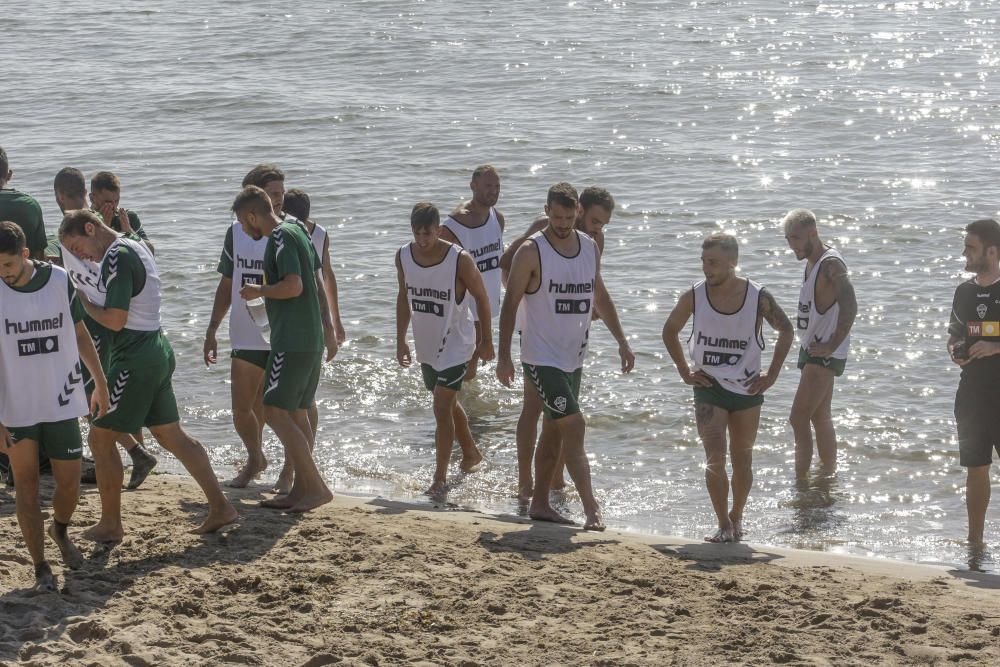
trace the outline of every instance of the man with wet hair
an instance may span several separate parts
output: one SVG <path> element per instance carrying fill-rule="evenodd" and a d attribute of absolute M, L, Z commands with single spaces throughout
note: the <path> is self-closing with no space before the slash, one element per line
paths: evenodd
<path fill-rule="evenodd" d="M 495 208 L 501 189 L 501 182 L 497 168 L 487 164 L 476 167 L 472 174 L 470 182 L 472 198 L 456 207 L 441 225 L 440 236 L 442 240 L 456 244 L 470 254 L 482 276 L 484 284 L 490 299 L 490 312 L 495 316 L 499 311 L 502 283 L 499 262 L 503 249 L 504 216 Z M 479 359 L 474 356 L 467 365 L 465 380 L 475 379 Z M 480 322 L 477 309 L 473 306 L 472 313 L 477 331 L 485 327 L 490 327 L 489 337 L 492 341 L 492 320 L 487 324 Z"/>
<path fill-rule="evenodd" d="M 338 345 L 346 343 L 346 333 L 342 323 L 339 307 L 339 298 L 336 277 L 332 267 L 330 256 L 330 239 L 328 231 L 321 225 L 312 220 L 310 216 L 311 206 L 309 195 L 303 189 L 293 188 L 285 192 L 283 200 L 283 212 L 298 220 L 302 223 L 322 262 L 322 269 L 328 305 L 334 324 Z"/>
<path fill-rule="evenodd" d="M 456 244 L 442 240 L 439 210 L 430 203 L 420 202 L 412 209 L 410 221 L 413 240 L 400 248 L 395 257 L 398 287 L 396 306 L 396 359 L 404 369 L 412 365 L 412 356 L 406 340 L 407 331 L 412 322 L 416 360 L 420 365 L 425 387 L 432 392 L 435 421 L 436 465 L 432 483 L 426 494 L 441 500 L 446 492 L 447 472 L 456 438 L 462 450 L 460 469 L 464 472 L 473 472 L 483 458 L 476 446 L 465 412 L 458 398 L 470 359 L 492 360 L 494 352 L 490 326 L 475 328 L 470 309 L 473 305 L 477 309 L 480 322 L 491 322 L 491 299 L 471 254 Z"/>
<path fill-rule="evenodd" d="M 991 219 L 981 219 L 966 226 L 963 255 L 966 259 L 965 271 L 975 274 L 972 278 L 958 286 L 954 295 L 949 327 L 948 352 L 953 362 L 962 367 L 954 408 L 959 445 L 959 464 L 967 469 L 966 492 L 969 547 L 978 551 L 984 548 L 984 525 L 991 494 L 990 472 L 993 450 L 1000 454 L 1000 321 L 1000 223 Z"/>
<path fill-rule="evenodd" d="M 521 325 L 521 359 L 526 382 L 530 381 L 543 404 L 544 416 L 542 432 L 535 461 L 535 484 L 528 514 L 535 520 L 570 523 L 551 507 L 549 496 L 552 478 L 561 453 L 582 501 L 586 518 L 584 530 L 604 530 L 605 526 L 591 484 L 589 463 L 584 449 L 585 421 L 578 402 L 583 363 L 587 351 L 593 309 L 597 308 L 618 345 L 622 372 L 630 372 L 634 366 L 634 357 L 600 273 L 600 254 L 595 241 L 575 228 L 579 206 L 577 191 L 567 183 L 559 183 L 549 188 L 545 208 L 547 226 L 526 240 L 514 255 L 500 317 L 500 342 L 496 373 L 502 384 L 511 386 L 514 379 L 511 345 L 515 326 Z"/>
<path fill-rule="evenodd" d="M 86 180 L 81 170 L 66 166 L 58 172 L 54 180 L 54 192 L 57 203 L 62 213 L 88 208 Z M 60 260 L 79 290 L 93 303 L 103 305 L 104 295 L 98 288 L 100 269 L 98 262 L 80 260 L 67 251 L 62 251 L 62 246 L 58 246 Z M 117 441 L 125 450 L 132 462 L 130 478 L 126 488 L 137 489 L 159 462 L 141 443 L 141 431 L 134 434 L 122 434 Z M 110 364 L 110 354 L 113 344 L 113 332 L 101 325 L 84 312 L 84 323 L 91 336 L 101 361 L 102 368 L 107 369 Z M 84 367 L 84 383 L 88 394 L 94 389 L 94 380 Z M 133 240 L 141 240 L 138 236 L 132 235 Z"/>
<path fill-rule="evenodd" d="M 121 516 L 121 492 L 123 469 L 116 442 L 122 434 L 134 433 L 145 426 L 163 447 L 176 456 L 206 495 L 209 505 L 208 515 L 202 524 L 191 532 L 200 534 L 213 532 L 236 520 L 237 512 L 222 492 L 204 448 L 181 428 L 171 380 L 175 366 L 174 353 L 161 328 L 161 283 L 153 255 L 145 245 L 112 230 L 97 213 L 87 210 L 68 211 L 60 224 L 59 236 L 63 247 L 77 259 L 98 262 L 100 267 L 99 290 L 106 296 L 103 305 L 93 303 L 80 293 L 78 297 L 89 315 L 100 324 L 114 332 L 109 368 L 106 374 L 111 392 L 110 406 L 106 415 L 93 420 L 88 439 L 96 464 L 102 512 L 99 522 L 84 533 L 84 537 L 102 543 L 119 542 L 124 534 Z"/>
<path fill-rule="evenodd" d="M 13 176 L 7 154 L 4 149 L 0 147 L 0 220 L 11 221 L 18 225 L 25 234 L 27 246 L 31 259 L 43 260 L 45 251 L 48 244 L 44 228 L 42 210 L 37 200 L 29 195 L 8 186 Z"/>
<path fill-rule="evenodd" d="M 282 221 L 273 207 L 273 201 L 263 189 L 250 184 L 236 196 L 232 209 L 246 234 L 255 241 L 266 239 L 262 283 L 247 283 L 239 291 L 240 298 L 247 301 L 263 298 L 270 329 L 270 351 L 266 362 L 263 401 L 265 421 L 277 435 L 285 450 L 286 463 L 291 467 L 293 482 L 287 494 L 262 502 L 262 506 L 297 513 L 309 511 L 331 501 L 333 496 L 320 474 L 311 453 L 313 434 L 307 410 L 315 404 L 315 394 L 321 373 L 324 346 L 327 352 L 326 361 L 332 360 L 338 347 L 332 321 L 327 308 L 319 258 L 299 221 Z"/>
<path fill-rule="evenodd" d="M 103 417 L 109 405 L 108 389 L 96 350 L 82 321 L 83 311 L 71 279 L 62 268 L 30 259 L 21 227 L 7 220 L 0 223 L 0 309 L 5 323 L 0 332 L 0 383 L 6 396 L 0 403 L 0 449 L 9 457 L 14 473 L 16 515 L 35 569 L 35 592 L 56 592 L 56 581 L 44 552 L 43 519 L 39 504 L 39 450 L 44 450 L 50 459 L 55 485 L 53 497 L 53 521 L 47 532 L 60 549 L 66 568 L 77 569 L 84 561 L 66 532 L 79 499 L 82 447 L 79 417 L 89 413 Z M 83 397 L 81 359 L 96 380 L 89 401 Z"/>
<path fill-rule="evenodd" d="M 516 432 L 518 468 L 518 497 L 523 500 L 531 499 L 533 489 L 532 464 L 537 434 L 537 424 L 543 408 L 536 390 L 526 381 L 523 385 L 523 401 Z M 590 186 L 581 193 L 575 228 L 589 236 L 597 243 L 599 252 L 603 255 L 605 240 L 603 230 L 610 221 L 615 205 L 614 199 L 606 189 L 596 186 Z M 535 220 L 526 232 L 512 242 L 501 258 L 500 264 L 505 280 L 515 252 L 530 236 L 544 229 L 548 223 L 548 216 L 542 216 Z M 551 488 L 562 489 L 565 485 L 563 475 L 564 461 L 560 461 L 556 468 Z M 599 316 L 595 307 L 593 316 L 596 320 Z"/>
<path fill-rule="evenodd" d="M 836 470 L 837 446 L 831 408 L 835 379 L 844 372 L 850 345 L 850 332 L 857 313 L 857 301 L 843 256 L 836 249 L 824 244 L 818 235 L 817 218 L 808 209 L 794 209 L 786 215 L 783 222 L 786 241 L 798 260 L 807 260 L 800 293 L 796 321 L 800 342 L 797 366 L 802 372 L 789 417 L 795 440 L 795 475 L 801 482 L 808 478 L 813 452 L 813 429 L 818 454 L 823 467 L 828 473 Z"/>
<path fill-rule="evenodd" d="M 774 384 L 794 339 L 794 330 L 788 318 L 768 291 L 757 283 L 736 275 L 739 249 L 736 237 L 717 232 L 702 243 L 702 268 L 705 278 L 683 294 L 665 322 L 662 335 L 664 343 L 683 381 L 693 386 L 697 429 L 706 453 L 706 484 L 718 522 L 718 530 L 704 539 L 710 542 L 729 542 L 742 540 L 744 508 L 752 485 L 752 449 L 756 438 L 764 392 Z M 761 372 L 761 353 L 765 346 L 761 330 L 763 320 L 780 333 L 768 371 Z M 689 352 L 694 370 L 688 364 L 678 335 L 692 315 L 694 320 L 689 341 Z M 726 473 L 727 433 L 729 454 L 732 462 L 732 507 L 729 506 L 730 481 Z"/>

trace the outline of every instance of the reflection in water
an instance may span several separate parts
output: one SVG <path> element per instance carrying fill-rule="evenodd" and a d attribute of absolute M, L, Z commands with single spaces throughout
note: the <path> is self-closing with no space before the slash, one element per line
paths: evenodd
<path fill-rule="evenodd" d="M 805 541 L 814 541 L 822 537 L 827 537 L 846 521 L 846 517 L 837 510 L 838 502 L 844 500 L 844 496 L 837 493 L 838 480 L 836 473 L 823 472 L 795 482 L 795 496 L 785 505 L 793 510 L 791 526 L 780 532 L 797 534 Z"/>
<path fill-rule="evenodd" d="M 969 571 L 976 572 L 996 572 L 996 563 L 994 557 L 988 550 L 987 545 L 981 545 L 969 546 L 968 558 L 967 562 Z"/>

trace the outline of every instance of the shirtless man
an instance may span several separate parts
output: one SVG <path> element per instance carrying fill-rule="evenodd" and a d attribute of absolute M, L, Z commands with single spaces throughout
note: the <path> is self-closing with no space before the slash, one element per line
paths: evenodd
<path fill-rule="evenodd" d="M 580 206 L 576 190 L 567 183 L 559 183 L 549 188 L 545 210 L 548 220 L 547 226 L 524 242 L 514 255 L 500 318 L 500 341 L 496 375 L 504 385 L 511 386 L 514 380 L 511 344 L 517 318 L 521 326 L 521 359 L 527 383 L 529 378 L 544 408 L 543 428 L 536 458 L 535 482 L 529 514 L 533 519 L 569 523 L 551 507 L 549 496 L 553 475 L 561 453 L 582 501 L 586 515 L 585 530 L 603 530 L 605 526 L 591 484 L 589 462 L 584 451 L 585 421 L 578 402 L 583 362 L 586 354 L 593 309 L 597 308 L 618 345 L 622 372 L 631 372 L 635 360 L 600 272 L 600 255 L 595 241 L 575 228 Z"/>
<path fill-rule="evenodd" d="M 34 567 L 36 592 L 56 592 L 56 581 L 44 553 L 43 518 L 39 504 L 39 449 L 47 452 L 54 476 L 53 521 L 47 532 L 61 550 L 65 566 L 72 570 L 82 566 L 83 558 L 68 536 L 67 529 L 78 502 L 81 471 L 82 441 L 78 418 L 88 413 L 103 417 L 108 408 L 109 398 L 105 377 L 89 334 L 82 321 L 83 311 L 71 279 L 61 267 L 30 260 L 24 234 L 16 223 L 0 221 L 0 308 L 5 323 L 0 333 L 0 383 L 6 395 L 0 405 L 0 450 L 7 454 L 13 467 L 17 518 Z M 95 386 L 89 400 L 85 400 L 82 384 L 81 360 L 91 370 Z"/>
<path fill-rule="evenodd" d="M 795 472 L 797 480 L 804 481 L 808 478 L 813 452 L 813 428 L 820 461 L 825 471 L 832 472 L 836 469 L 837 445 L 831 407 L 835 379 L 844 372 L 850 345 L 850 331 L 857 313 L 857 302 L 843 257 L 837 250 L 824 244 L 818 236 L 816 215 L 805 209 L 794 209 L 784 217 L 784 230 L 786 241 L 798 260 L 807 260 L 798 306 L 797 325 L 800 342 L 798 365 L 801 375 L 789 418 L 795 438 Z"/>
<path fill-rule="evenodd" d="M 467 416 L 457 397 L 469 364 L 476 358 L 489 362 L 494 356 L 491 328 L 487 327 L 475 328 L 469 306 L 474 303 L 482 322 L 491 322 L 490 298 L 472 256 L 457 245 L 440 239 L 441 228 L 438 209 L 431 204 L 422 202 L 415 205 L 411 213 L 411 228 L 414 240 L 400 248 L 395 257 L 398 286 L 396 306 L 397 360 L 404 369 L 412 364 L 410 349 L 406 341 L 406 333 L 412 321 L 416 359 L 420 364 L 425 387 L 432 392 L 436 429 L 435 433 L 436 463 L 434 477 L 427 494 L 436 499 L 442 498 L 446 490 L 448 468 L 454 443 L 457 438 L 462 451 L 461 471 L 472 472 L 483 458 L 470 431 Z"/>
<path fill-rule="evenodd" d="M 702 247 L 702 267 L 705 278 L 683 294 L 664 325 L 662 337 L 665 345 L 684 382 L 694 387 L 696 423 L 706 454 L 706 483 L 718 523 L 718 530 L 704 539 L 710 542 L 739 541 L 743 536 L 743 513 L 752 484 L 752 449 L 756 438 L 764 392 L 775 383 L 794 338 L 794 329 L 769 292 L 753 281 L 736 275 L 739 248 L 735 236 L 719 233 L 704 240 Z M 780 333 L 770 365 L 766 372 L 761 372 L 761 353 L 765 346 L 761 331 L 762 319 Z M 694 320 L 689 345 L 693 371 L 686 360 L 678 335 L 693 314 Z M 726 470 L 727 430 L 732 464 L 732 508 L 728 505 L 730 482 Z"/>
<path fill-rule="evenodd" d="M 542 413 L 543 407 L 537 392 L 528 382 L 524 382 L 522 409 L 518 420 L 516 432 L 518 471 L 518 498 L 525 500 L 530 499 L 533 491 L 532 462 L 534 454 L 538 419 Z M 603 230 L 610 221 L 615 205 L 613 197 L 606 189 L 591 185 L 580 194 L 580 204 L 576 221 L 576 229 L 590 236 L 597 244 L 599 251 L 603 255 L 605 238 Z M 512 242 L 501 258 L 500 263 L 505 283 L 516 250 L 530 237 L 548 226 L 548 216 L 541 216 L 535 220 L 526 232 Z M 552 489 L 562 489 L 566 485 L 563 476 L 564 460 L 557 464 L 552 484 Z M 595 307 L 594 318 L 598 318 L 598 312 Z M 549 434 L 556 434 L 556 430 L 551 430 Z"/>
<path fill-rule="evenodd" d="M 102 510 L 101 520 L 85 532 L 83 536 L 97 542 L 118 542 L 124 534 L 121 516 L 122 465 L 116 443 L 122 434 L 134 433 L 145 425 L 161 445 L 177 458 L 202 489 L 209 503 L 209 512 L 203 523 L 191 532 L 200 534 L 213 532 L 237 519 L 237 512 L 222 492 L 204 448 L 181 428 L 171 380 L 175 366 L 174 353 L 161 328 L 161 282 L 153 256 L 145 245 L 113 231 L 96 212 L 85 210 L 68 211 L 60 224 L 59 237 L 63 247 L 78 259 L 100 263 L 99 290 L 106 296 L 103 305 L 92 303 L 78 292 L 78 297 L 89 315 L 97 322 L 115 333 L 106 376 L 111 390 L 110 406 L 106 415 L 93 420 L 88 440 L 95 459 Z"/>
<path fill-rule="evenodd" d="M 81 171 L 70 166 L 59 171 L 54 180 L 54 194 L 63 215 L 68 211 L 88 208 L 86 181 Z M 93 303 L 103 306 L 104 296 L 98 288 L 100 268 L 98 263 L 78 259 L 60 246 L 60 261 L 75 283 L 78 290 Z M 127 489 L 137 489 L 159 462 L 143 445 L 140 432 L 133 434 L 121 434 L 118 441 L 133 462 Z M 109 368 L 114 333 L 84 313 L 83 321 L 90 334 L 100 358 L 102 368 Z M 129 221 L 133 213 L 117 207 L 117 200 L 112 201 L 110 197 L 120 192 L 120 188 L 112 192 L 105 182 L 111 179 L 98 178 L 99 174 L 92 180 L 102 186 L 102 194 L 95 200 L 100 202 L 104 211 L 102 218 L 106 215 L 119 225 L 118 231 L 123 231 L 120 226 L 120 220 Z M 84 385 L 88 394 L 93 391 L 96 383 L 84 366 Z M 128 224 L 129 230 L 142 229 L 135 215 L 135 225 Z M 142 240 L 138 235 L 133 235 L 134 240 Z"/>
<path fill-rule="evenodd" d="M 481 165 L 474 170 L 469 184 L 473 194 L 472 199 L 459 205 L 445 220 L 440 229 L 440 237 L 445 241 L 455 244 L 469 252 L 482 276 L 490 301 L 490 311 L 494 316 L 499 312 L 501 289 L 501 277 L 499 267 L 500 256 L 503 252 L 503 232 L 506 224 L 503 215 L 495 209 L 501 191 L 500 176 L 492 165 Z M 465 380 L 475 379 L 479 358 L 473 355 L 466 370 Z M 482 340 L 483 336 L 480 331 L 484 326 L 479 319 L 478 310 L 474 306 L 472 312 L 478 340 Z M 488 337 L 492 342 L 492 320 L 487 326 L 491 329 Z"/>

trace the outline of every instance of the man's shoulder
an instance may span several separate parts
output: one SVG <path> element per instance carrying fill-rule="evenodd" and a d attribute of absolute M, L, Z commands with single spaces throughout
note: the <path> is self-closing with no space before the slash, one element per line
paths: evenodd
<path fill-rule="evenodd" d="M 38 201 L 31 195 L 12 188 L 0 189 L 0 206 L 9 209 L 37 212 L 40 216 L 41 212 L 41 207 Z"/>

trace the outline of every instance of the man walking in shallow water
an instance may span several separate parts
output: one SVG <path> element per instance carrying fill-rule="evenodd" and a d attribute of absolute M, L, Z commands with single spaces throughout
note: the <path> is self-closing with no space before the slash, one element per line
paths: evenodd
<path fill-rule="evenodd" d="M 589 463 L 584 449 L 585 421 L 578 402 L 583 363 L 587 349 L 593 309 L 597 308 L 618 345 L 622 371 L 627 374 L 634 367 L 635 359 L 619 321 L 615 306 L 600 276 L 600 254 L 596 244 L 589 236 L 575 229 L 579 200 L 576 190 L 567 183 L 558 183 L 549 189 L 545 210 L 548 217 L 547 226 L 527 239 L 514 255 L 500 317 L 500 341 L 496 375 L 509 388 L 514 379 L 511 344 L 517 318 L 521 327 L 521 360 L 526 379 L 532 383 L 544 407 L 543 428 L 536 457 L 535 486 L 529 510 L 532 519 L 571 524 L 551 507 L 549 496 L 553 474 L 562 450 L 571 477 L 581 498 L 586 516 L 585 530 L 604 530 L 605 526 L 592 488 Z"/>
<path fill-rule="evenodd" d="M 710 542 L 732 542 L 743 538 L 743 513 L 752 484 L 752 449 L 756 438 L 764 392 L 774 384 L 795 336 L 792 324 L 767 290 L 749 279 L 737 276 L 738 244 L 736 237 L 721 233 L 710 236 L 702 244 L 702 267 L 705 278 L 683 294 L 664 325 L 663 341 L 684 382 L 693 386 L 697 429 L 706 452 L 706 484 L 718 522 L 718 530 L 704 539 Z M 760 326 L 764 319 L 780 334 L 768 371 L 761 373 L 761 352 L 765 348 Z M 687 363 L 678 335 L 692 315 L 694 320 L 688 346 L 694 370 Z M 733 472 L 731 485 L 733 500 L 729 508 L 730 481 L 726 472 L 727 431 Z"/>
<path fill-rule="evenodd" d="M 806 480 L 812 461 L 814 429 L 816 438 L 816 446 L 823 468 L 832 473 L 836 468 L 837 447 L 831 407 L 835 379 L 844 373 L 850 342 L 850 334 L 857 312 L 857 302 L 843 257 L 837 250 L 824 244 L 818 236 L 816 215 L 805 209 L 794 209 L 784 217 L 784 230 L 786 241 L 798 260 L 807 260 L 798 304 L 797 325 L 801 344 L 797 364 L 802 373 L 789 418 L 795 438 L 795 471 L 797 480 Z"/>

